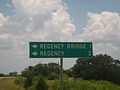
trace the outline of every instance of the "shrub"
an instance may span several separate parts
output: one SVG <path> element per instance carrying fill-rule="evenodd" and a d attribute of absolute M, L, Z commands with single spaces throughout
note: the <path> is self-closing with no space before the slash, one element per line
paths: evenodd
<path fill-rule="evenodd" d="M 20 77 L 17 77 L 14 81 L 15 84 L 18 85 L 22 85 L 23 87 L 25 80 L 24 78 L 19 76 Z"/>
<path fill-rule="evenodd" d="M 24 88 L 27 90 L 27 88 L 31 86 L 32 84 L 32 77 L 30 75 L 28 78 L 27 76 L 27 80 L 26 78 L 24 85 Z"/>
<path fill-rule="evenodd" d="M 36 90 L 48 90 L 48 86 L 47 86 L 45 81 L 43 77 L 41 75 L 40 77 L 39 75 L 38 80 L 35 87 Z"/>
<path fill-rule="evenodd" d="M 5 77 L 6 75 L 2 73 L 0 73 L 0 77 Z"/>
<path fill-rule="evenodd" d="M 53 80 L 58 79 L 58 74 L 57 74 L 53 72 L 53 73 L 50 74 L 48 78 L 49 80 Z"/>

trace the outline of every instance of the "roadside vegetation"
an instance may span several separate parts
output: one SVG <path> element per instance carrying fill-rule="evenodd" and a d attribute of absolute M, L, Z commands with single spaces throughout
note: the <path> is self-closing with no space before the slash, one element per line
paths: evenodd
<path fill-rule="evenodd" d="M 4 78 L 0 79 L 0 90 L 26 90 L 20 85 L 16 85 L 14 82 L 15 78 L 9 78 L 11 77 L 7 78 Z"/>
<path fill-rule="evenodd" d="M 105 55 L 99 54 L 101 55 L 97 55 L 92 58 L 81 58 L 77 59 L 76 63 L 72 68 L 65 70 L 64 71 L 64 90 L 120 90 L 120 61 L 118 60 L 113 59 L 111 56 Z M 0 75 L 1 75 L 0 77 L 6 77 L 4 76 L 14 77 L 12 78 L 6 78 L 0 79 L 0 90 L 60 90 L 60 82 L 59 78 L 60 72 L 59 67 L 60 67 L 57 63 L 53 63 L 43 64 L 40 63 L 34 66 L 29 66 L 29 67 L 24 69 L 21 73 L 21 75 L 18 75 L 17 72 L 10 72 L 9 75 L 6 75 L 2 73 Z"/>
<path fill-rule="evenodd" d="M 120 86 L 116 84 L 106 81 L 102 80 L 98 81 L 94 80 L 84 80 L 80 78 L 76 79 L 71 79 L 65 78 L 64 85 L 64 90 L 120 90 Z M 60 90 L 60 81 L 58 80 L 51 80 L 39 79 L 39 82 L 34 79 L 33 81 L 34 83 L 30 86 L 26 89 L 28 90 Z M 25 79 L 21 78 L 22 79 L 18 81 L 23 82 L 16 85 L 15 80 L 16 79 L 11 78 L 12 79 L 8 78 L 10 79 L 4 79 L 0 80 L 0 90 L 27 90 L 24 88 L 23 87 L 23 83 L 24 82 L 20 81 Z M 41 77 L 36 77 L 39 78 Z M 15 78 L 17 79 L 19 78 Z"/>

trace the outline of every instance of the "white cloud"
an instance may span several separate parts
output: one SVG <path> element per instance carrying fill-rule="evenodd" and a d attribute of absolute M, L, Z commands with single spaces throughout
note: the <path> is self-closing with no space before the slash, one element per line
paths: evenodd
<path fill-rule="evenodd" d="M 7 16 L 6 18 L 1 12 L 0 15 L 0 27 L 2 27 L 7 20 Z"/>
<path fill-rule="evenodd" d="M 53 11 L 56 10 L 61 6 L 62 0 L 12 0 L 14 6 L 16 10 L 16 14 L 17 13 L 20 15 L 25 15 L 30 16 L 33 15 L 31 16 L 40 15 L 45 15 L 49 14 Z"/>
<path fill-rule="evenodd" d="M 16 46 L 20 48 L 23 47 L 21 43 L 26 42 L 23 44 L 27 44 L 30 41 L 67 41 L 75 30 L 75 26 L 70 22 L 72 22 L 70 17 L 68 13 L 66 11 L 66 6 L 63 5 L 61 0 L 35 0 L 37 1 L 31 0 L 12 0 L 13 4 L 13 6 L 15 9 L 15 14 L 9 18 L 6 24 L 2 29 L 3 33 L 8 34 L 9 34 L 9 38 L 8 39 L 13 45 L 16 49 L 15 45 Z"/>
<path fill-rule="evenodd" d="M 119 52 L 120 48 L 120 17 L 118 13 L 108 12 L 101 12 L 100 14 L 92 13 L 88 13 L 89 19 L 88 23 L 84 29 L 84 30 L 83 34 L 82 34 L 77 37 L 82 39 L 80 40 L 87 41 L 92 41 L 94 45 L 95 53 L 106 53 L 113 56 L 118 58 L 119 56 L 120 50 Z"/>
<path fill-rule="evenodd" d="M 51 39 L 53 41 L 67 41 L 71 38 L 72 34 L 75 30 L 75 27 L 71 22 L 69 14 L 66 12 L 65 11 L 63 8 L 58 9 L 55 13 L 54 11 L 52 14 L 52 18 L 47 20 L 45 23 L 43 30 L 48 33 L 47 41 L 49 39 Z"/>
<path fill-rule="evenodd" d="M 8 39 L 8 34 L 0 34 L 0 39 L 4 40 Z"/>
<path fill-rule="evenodd" d="M 30 41 L 69 41 L 72 36 L 72 35 L 75 30 L 75 25 L 73 24 L 69 14 L 66 12 L 66 8 L 68 8 L 63 4 L 62 0 L 12 0 L 12 2 L 14 9 L 14 14 L 8 18 L 4 17 L 1 13 L 0 15 L 0 19 L 3 21 L 0 21 L 0 44 L 0 56 L 2 60 L 8 60 L 15 64 L 18 62 L 25 62 L 20 64 L 22 65 L 20 66 L 30 63 L 27 61 L 29 58 L 28 45 Z M 1 67 L 4 67 L 5 65 L 4 66 L 0 64 Z M 13 60 L 14 62 L 11 61 Z M 38 60 L 37 62 L 39 62 Z"/>
<path fill-rule="evenodd" d="M 106 53 L 115 56 L 119 56 L 120 50 L 120 22 L 120 17 L 118 13 L 108 12 L 101 12 L 100 14 L 92 13 L 88 13 L 89 19 L 88 23 L 84 29 L 83 33 L 75 35 L 74 33 L 76 28 L 74 24 L 72 22 L 70 15 L 66 11 L 67 7 L 63 4 L 62 0 L 12 0 L 13 5 L 15 13 L 11 16 L 4 16 L 1 12 L 0 15 L 0 57 L 4 64 L 0 63 L 0 69 L 1 71 L 4 67 L 7 71 L 5 63 L 6 64 L 8 64 L 7 61 L 12 62 L 7 66 L 11 67 L 11 71 L 15 67 L 17 67 L 18 62 L 20 66 L 19 70 L 23 69 L 27 65 L 34 64 L 39 62 L 39 59 L 38 61 L 29 63 L 28 60 L 29 59 L 28 44 L 31 41 L 81 41 L 92 41 L 94 45 L 94 52 L 97 53 Z M 15 65 L 14 67 L 11 65 Z"/>

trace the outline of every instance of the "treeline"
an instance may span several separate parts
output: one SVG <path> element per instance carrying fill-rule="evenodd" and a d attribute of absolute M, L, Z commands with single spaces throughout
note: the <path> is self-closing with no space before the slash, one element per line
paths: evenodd
<path fill-rule="evenodd" d="M 67 76 L 68 78 L 68 80 L 67 82 L 71 82 L 69 79 L 72 79 L 73 81 L 79 79 L 79 78 L 85 80 L 96 80 L 100 81 L 102 80 L 109 81 L 116 84 L 120 85 L 120 61 L 112 58 L 111 56 L 107 55 L 99 54 L 101 55 L 97 55 L 92 58 L 79 58 L 76 60 L 76 64 L 71 68 L 66 70 L 64 70 L 64 76 Z M 16 78 L 15 83 L 18 84 L 22 85 L 25 89 L 29 88 L 33 88 L 29 90 L 47 90 L 48 86 L 47 87 L 46 81 L 50 80 L 58 80 L 59 83 L 60 68 L 59 64 L 55 63 L 42 64 L 40 63 L 34 66 L 29 66 L 29 67 L 24 69 L 19 76 L 23 76 L 21 77 Z M 12 76 L 16 76 L 17 74 L 17 72 L 12 72 L 8 74 Z M 57 88 L 60 86 L 52 85 Z M 0 75 L 4 76 L 3 74 Z M 50 87 L 50 84 L 49 85 Z"/>
<path fill-rule="evenodd" d="M 11 72 L 8 74 L 0 73 L 0 77 L 13 76 L 18 76 L 18 72 Z"/>
<path fill-rule="evenodd" d="M 106 55 L 101 54 L 99 55 L 97 55 L 92 58 L 80 58 L 76 60 L 76 64 L 71 68 L 66 70 L 64 70 L 64 74 L 68 75 L 69 77 L 78 78 L 82 78 L 86 80 L 105 80 L 116 83 L 116 84 L 120 84 L 120 60 L 113 59 L 111 56 L 104 54 Z M 45 77 L 50 80 L 58 79 L 59 77 L 60 71 L 59 66 L 60 68 L 59 64 L 55 63 L 42 64 L 40 63 L 35 66 L 29 66 L 29 67 L 24 69 L 21 73 L 21 76 L 27 77 L 28 76 L 32 76 L 32 77 L 36 76 L 41 75 Z M 16 72 L 12 73 L 15 74 L 15 73 Z"/>
<path fill-rule="evenodd" d="M 82 78 L 86 80 L 105 80 L 118 84 L 120 84 L 120 61 L 118 60 L 113 59 L 111 56 L 105 55 L 99 54 L 101 55 L 97 55 L 92 58 L 80 58 L 77 60 L 75 65 L 73 66 L 72 71 L 74 77 L 77 78 L 81 77 Z"/>
<path fill-rule="evenodd" d="M 17 85 L 21 85 L 27 90 L 48 90 L 48 85 L 46 84 L 46 80 L 56 80 L 54 79 L 58 80 L 59 78 L 59 71 L 60 73 L 59 69 L 59 65 L 57 63 L 53 63 L 43 64 L 40 63 L 34 66 L 29 66 L 29 67 L 24 69 L 21 73 L 21 76 L 23 77 L 18 77 L 16 78 L 15 83 Z"/>
<path fill-rule="evenodd" d="M 24 69 L 21 73 L 21 76 L 25 77 L 32 76 L 32 77 L 39 76 L 39 75 L 43 76 L 48 79 L 51 80 L 53 80 L 59 78 L 59 71 L 60 73 L 59 68 L 59 64 L 55 63 L 42 64 L 40 63 L 35 66 L 29 66 L 29 67 Z"/>
<path fill-rule="evenodd" d="M 99 55 L 97 55 L 92 58 L 81 58 L 77 59 L 76 63 L 72 68 L 65 70 L 64 69 L 64 74 L 74 79 L 79 78 L 81 78 L 85 80 L 104 80 L 112 82 L 116 84 L 120 85 L 120 61 L 118 60 L 113 59 L 111 56 L 104 54 L 106 55 L 101 54 Z M 30 66 L 22 71 L 21 73 L 21 77 L 22 76 L 27 78 L 26 81 L 25 85 L 27 85 L 27 83 L 30 83 L 28 86 L 24 86 L 27 88 L 28 87 L 31 85 L 32 85 L 32 78 L 38 76 L 43 76 L 44 78 L 48 80 L 52 80 L 59 79 L 59 75 L 60 71 L 59 67 L 60 67 L 57 63 L 53 63 L 43 64 L 40 63 L 35 66 Z M 38 80 L 38 83 L 40 83 L 40 80 Z M 41 82 L 44 82 L 44 80 L 42 79 L 43 81 Z M 39 79 L 41 79 L 40 77 Z M 29 82 L 31 81 L 31 83 Z M 39 84 L 38 85 L 39 87 Z"/>

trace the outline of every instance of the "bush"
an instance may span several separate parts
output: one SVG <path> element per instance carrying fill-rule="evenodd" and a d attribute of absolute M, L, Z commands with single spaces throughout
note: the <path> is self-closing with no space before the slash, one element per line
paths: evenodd
<path fill-rule="evenodd" d="M 75 79 L 71 80 L 65 80 L 64 83 L 64 90 L 120 90 L 120 86 L 117 85 L 107 81 L 101 80 L 102 81 L 88 80 L 78 79 Z M 53 84 L 52 85 L 52 89 L 50 90 L 60 90 L 60 81 L 59 80 L 55 80 Z"/>
<path fill-rule="evenodd" d="M 104 80 L 116 83 L 116 84 L 120 84 L 120 61 L 118 60 L 113 59 L 111 56 L 100 54 L 101 55 L 97 55 L 92 58 L 80 58 L 75 62 L 77 63 L 73 66 L 72 70 L 73 68 L 73 74 L 75 78 L 79 78 L 78 77 L 85 79 L 83 80 Z"/>
<path fill-rule="evenodd" d="M 35 84 L 31 85 L 33 86 L 28 87 L 28 90 L 37 90 L 35 88 Z"/>
<path fill-rule="evenodd" d="M 0 77 L 5 77 L 6 75 L 2 73 L 0 73 Z"/>
<path fill-rule="evenodd" d="M 68 75 L 69 77 L 73 77 L 73 73 L 72 69 L 66 69 L 68 70 L 64 70 L 64 73 Z"/>
<path fill-rule="evenodd" d="M 24 88 L 27 90 L 27 88 L 31 86 L 33 84 L 32 81 L 32 77 L 30 75 L 28 78 L 27 76 L 27 80 L 26 78 L 24 85 Z"/>
<path fill-rule="evenodd" d="M 58 79 L 58 74 L 57 74 L 53 72 L 53 73 L 50 74 L 48 78 L 49 80 L 53 80 Z"/>
<path fill-rule="evenodd" d="M 48 90 L 48 86 L 47 86 L 45 81 L 43 77 L 41 75 L 40 77 L 39 75 L 38 80 L 35 87 L 36 90 Z"/>
<path fill-rule="evenodd" d="M 9 76 L 17 76 L 18 74 L 18 72 L 11 72 L 10 71 Z"/>
<path fill-rule="evenodd" d="M 17 77 L 14 81 L 15 84 L 18 85 L 22 85 L 23 87 L 25 80 L 24 78 L 19 76 L 20 77 Z"/>

